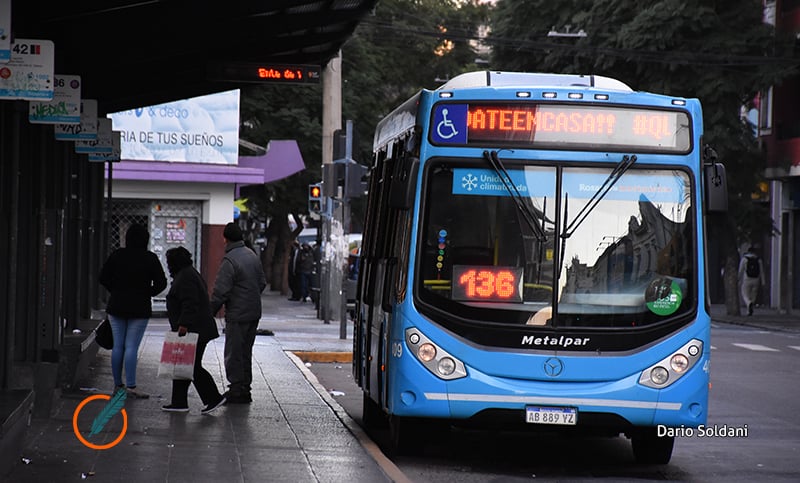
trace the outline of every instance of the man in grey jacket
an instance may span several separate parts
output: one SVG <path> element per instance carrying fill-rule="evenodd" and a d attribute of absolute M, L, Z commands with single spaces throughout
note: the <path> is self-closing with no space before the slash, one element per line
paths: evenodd
<path fill-rule="evenodd" d="M 211 300 L 212 315 L 216 315 L 223 305 L 225 309 L 225 331 L 224 360 L 229 389 L 225 394 L 228 403 L 248 403 L 252 401 L 251 391 L 252 375 L 252 351 L 260 318 L 262 313 L 261 294 L 267 285 L 260 259 L 253 250 L 245 246 L 241 229 L 236 223 L 231 222 L 224 227 L 223 235 L 226 243 L 224 256 L 217 274 Z"/>

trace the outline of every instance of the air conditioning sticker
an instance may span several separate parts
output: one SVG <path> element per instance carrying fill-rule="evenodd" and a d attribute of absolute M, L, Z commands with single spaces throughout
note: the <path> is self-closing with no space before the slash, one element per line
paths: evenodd
<path fill-rule="evenodd" d="M 657 315 L 665 316 L 673 314 L 678 308 L 682 301 L 682 292 L 678 284 L 673 280 L 667 277 L 660 277 L 651 282 L 645 292 L 645 299 L 646 305 L 650 311 Z"/>

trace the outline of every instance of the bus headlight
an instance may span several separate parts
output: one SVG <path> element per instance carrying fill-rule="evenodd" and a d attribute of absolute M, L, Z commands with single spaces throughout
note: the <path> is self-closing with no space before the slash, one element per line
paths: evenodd
<path fill-rule="evenodd" d="M 442 379 L 449 380 L 466 377 L 466 369 L 464 364 L 459 360 L 437 345 L 416 328 L 408 328 L 405 333 L 405 341 L 410 350 L 408 351 L 427 369 L 433 374 Z"/>
<path fill-rule="evenodd" d="M 670 366 L 672 370 L 678 373 L 683 373 L 688 368 L 689 364 L 688 358 L 682 354 L 676 354 L 672 356 L 670 362 Z"/>
<path fill-rule="evenodd" d="M 430 343 L 424 343 L 419 346 L 417 353 L 418 358 L 424 362 L 428 362 L 434 359 L 436 355 L 436 349 L 434 345 Z"/>
<path fill-rule="evenodd" d="M 672 354 L 641 372 L 639 383 L 648 387 L 660 389 L 667 387 L 675 382 L 692 368 L 702 355 L 702 341 L 694 339 L 685 344 Z"/>
<path fill-rule="evenodd" d="M 455 361 L 451 357 L 446 357 L 439 360 L 438 365 L 438 372 L 444 376 L 448 376 L 454 372 L 456 367 Z"/>
<path fill-rule="evenodd" d="M 656 385 L 660 386 L 664 384 L 668 381 L 669 377 L 669 372 L 663 367 L 659 366 L 654 368 L 650 371 L 650 380 Z"/>

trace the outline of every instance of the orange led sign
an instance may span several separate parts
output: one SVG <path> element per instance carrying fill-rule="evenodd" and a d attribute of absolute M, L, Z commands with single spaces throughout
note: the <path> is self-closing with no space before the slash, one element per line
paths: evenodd
<path fill-rule="evenodd" d="M 208 66 L 208 76 L 210 80 L 234 82 L 275 83 L 319 83 L 321 74 L 321 66 L 300 64 L 282 64 L 239 62 L 211 62 Z"/>
<path fill-rule="evenodd" d="M 476 107 L 468 111 L 467 127 L 472 135 L 488 131 L 510 131 L 528 133 L 532 133 L 536 131 L 555 132 L 559 131 L 576 133 L 603 134 L 613 134 L 616 123 L 616 115 L 601 113 L 585 113 L 564 111 L 558 112 L 550 112 L 534 107 L 526 107 L 506 109 Z M 661 115 L 652 134 L 657 137 L 670 135 L 666 130 L 666 116 Z M 647 120 L 642 119 L 643 126 L 647 126 Z M 646 134 L 648 130 L 644 129 L 641 133 Z"/>
<path fill-rule="evenodd" d="M 647 150 L 657 152 L 687 152 L 691 147 L 691 127 L 688 114 L 683 110 L 588 104 L 570 104 L 525 102 L 507 103 L 441 103 L 435 107 L 431 139 L 434 144 L 469 145 L 509 145 L 546 148 L 569 149 Z"/>
<path fill-rule="evenodd" d="M 480 301 L 501 301 L 522 302 L 522 294 L 520 290 L 522 277 L 522 269 L 514 267 L 477 266 L 470 266 L 454 265 L 453 270 L 451 297 L 455 300 Z"/>

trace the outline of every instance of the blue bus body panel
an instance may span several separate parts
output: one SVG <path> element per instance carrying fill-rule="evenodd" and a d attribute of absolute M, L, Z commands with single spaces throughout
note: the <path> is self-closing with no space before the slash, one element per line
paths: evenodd
<path fill-rule="evenodd" d="M 467 419 L 486 409 L 511 409 L 524 410 L 528 405 L 578 408 L 578 413 L 587 412 L 617 414 L 634 425 L 696 426 L 705 423 L 709 381 L 708 366 L 710 352 L 708 327 L 698 323 L 647 349 L 630 354 L 592 357 L 582 354 L 563 352 L 516 353 L 493 351 L 489 357 L 479 349 L 463 344 L 433 325 L 421 320 L 415 326 L 434 342 L 466 364 L 467 377 L 445 382 L 424 368 L 411 353 L 403 338 L 405 324 L 395 324 L 390 344 L 401 344 L 403 348 L 400 356 L 391 357 L 387 367 L 391 398 L 388 404 L 391 413 L 401 416 Z M 663 359 L 692 339 L 703 341 L 703 355 L 691 369 L 673 384 L 664 389 L 654 389 L 638 384 L 642 371 Z M 546 377 L 543 368 L 545 360 L 556 355 L 564 362 L 565 372 L 557 378 Z"/>

